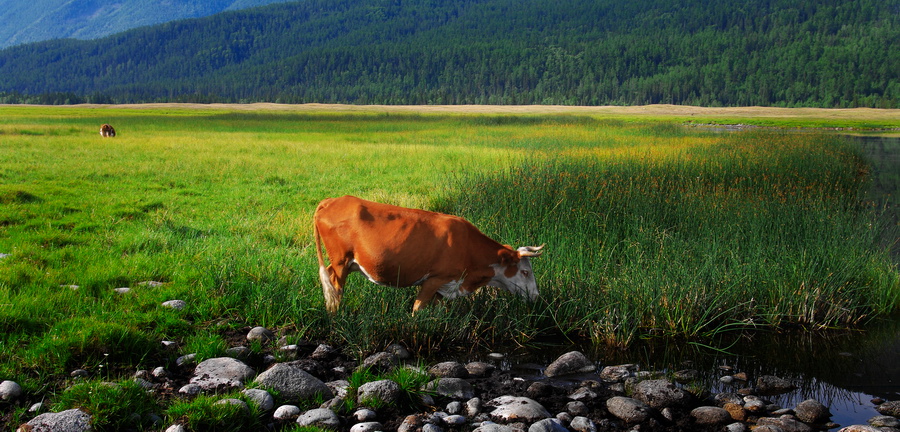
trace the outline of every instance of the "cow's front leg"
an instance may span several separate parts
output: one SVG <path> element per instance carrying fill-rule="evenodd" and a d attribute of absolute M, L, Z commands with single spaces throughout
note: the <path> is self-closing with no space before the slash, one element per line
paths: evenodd
<path fill-rule="evenodd" d="M 428 305 L 434 301 L 436 295 L 443 285 L 451 281 L 450 279 L 430 278 L 423 282 L 413 306 L 413 313 Z"/>

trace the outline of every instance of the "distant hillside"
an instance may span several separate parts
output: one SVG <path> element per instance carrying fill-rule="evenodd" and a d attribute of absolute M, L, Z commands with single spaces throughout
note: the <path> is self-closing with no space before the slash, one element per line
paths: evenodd
<path fill-rule="evenodd" d="M 290 0 L 169 0 L 165 1 L 151 0 L 0 0 L 0 48 L 31 42 L 63 38 L 92 39 L 113 34 L 137 27 L 157 24 L 180 19 L 209 16 L 223 11 L 243 9 Z"/>
<path fill-rule="evenodd" d="M 132 30 L 94 41 L 59 40 L 14 47 L 0 51 L 0 101 L 41 103 L 185 101 L 206 102 L 319 102 L 405 104 L 569 104 L 586 105 L 668 103 L 682 104 L 847 107 L 851 106 L 900 107 L 900 0 L 553 0 L 304 0 Z"/>

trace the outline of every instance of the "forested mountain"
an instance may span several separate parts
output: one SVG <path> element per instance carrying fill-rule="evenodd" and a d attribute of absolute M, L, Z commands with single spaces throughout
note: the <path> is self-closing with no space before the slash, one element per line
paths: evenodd
<path fill-rule="evenodd" d="M 0 48 L 31 42 L 63 38 L 91 39 L 109 35 L 133 28 L 181 19 L 209 16 L 223 11 L 244 9 L 289 0 L 72 0 L 0 0 Z"/>
<path fill-rule="evenodd" d="M 0 101 L 63 102 L 237 101 L 377 103 L 394 104 L 630 104 L 667 103 L 707 105 L 848 106 L 900 107 L 900 0 L 455 0 L 304 0 L 132 30 L 94 41 L 59 40 L 13 47 L 0 52 Z"/>

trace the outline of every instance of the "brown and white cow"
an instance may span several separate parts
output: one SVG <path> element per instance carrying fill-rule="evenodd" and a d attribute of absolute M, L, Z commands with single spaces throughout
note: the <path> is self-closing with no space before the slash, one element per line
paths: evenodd
<path fill-rule="evenodd" d="M 539 295 L 529 258 L 539 256 L 542 247 L 523 247 L 515 249 L 492 240 L 463 218 L 444 214 L 378 203 L 351 196 L 326 199 L 319 203 L 314 216 L 314 233 L 321 280 L 327 310 L 333 314 L 339 307 L 346 279 L 351 272 L 360 270 L 371 282 L 394 287 L 421 286 L 413 307 L 413 313 L 431 302 L 436 295 L 448 299 L 466 295 L 483 286 L 499 287 L 534 301 Z M 323 243 L 331 265 L 326 267 L 322 251 Z"/>
<path fill-rule="evenodd" d="M 100 130 L 100 135 L 103 137 L 115 137 L 116 135 L 115 129 L 109 124 L 102 124 Z"/>

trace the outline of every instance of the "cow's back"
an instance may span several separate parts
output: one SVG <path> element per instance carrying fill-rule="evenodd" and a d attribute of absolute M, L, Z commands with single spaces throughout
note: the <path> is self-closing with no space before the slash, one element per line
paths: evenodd
<path fill-rule="evenodd" d="M 380 283 L 397 286 L 407 286 L 439 273 L 464 271 L 471 259 L 479 259 L 471 255 L 473 247 L 488 242 L 495 243 L 462 218 L 450 215 L 377 203 L 350 196 L 322 200 L 317 209 L 314 221 L 325 242 L 331 261 L 349 256 L 372 279 Z"/>

